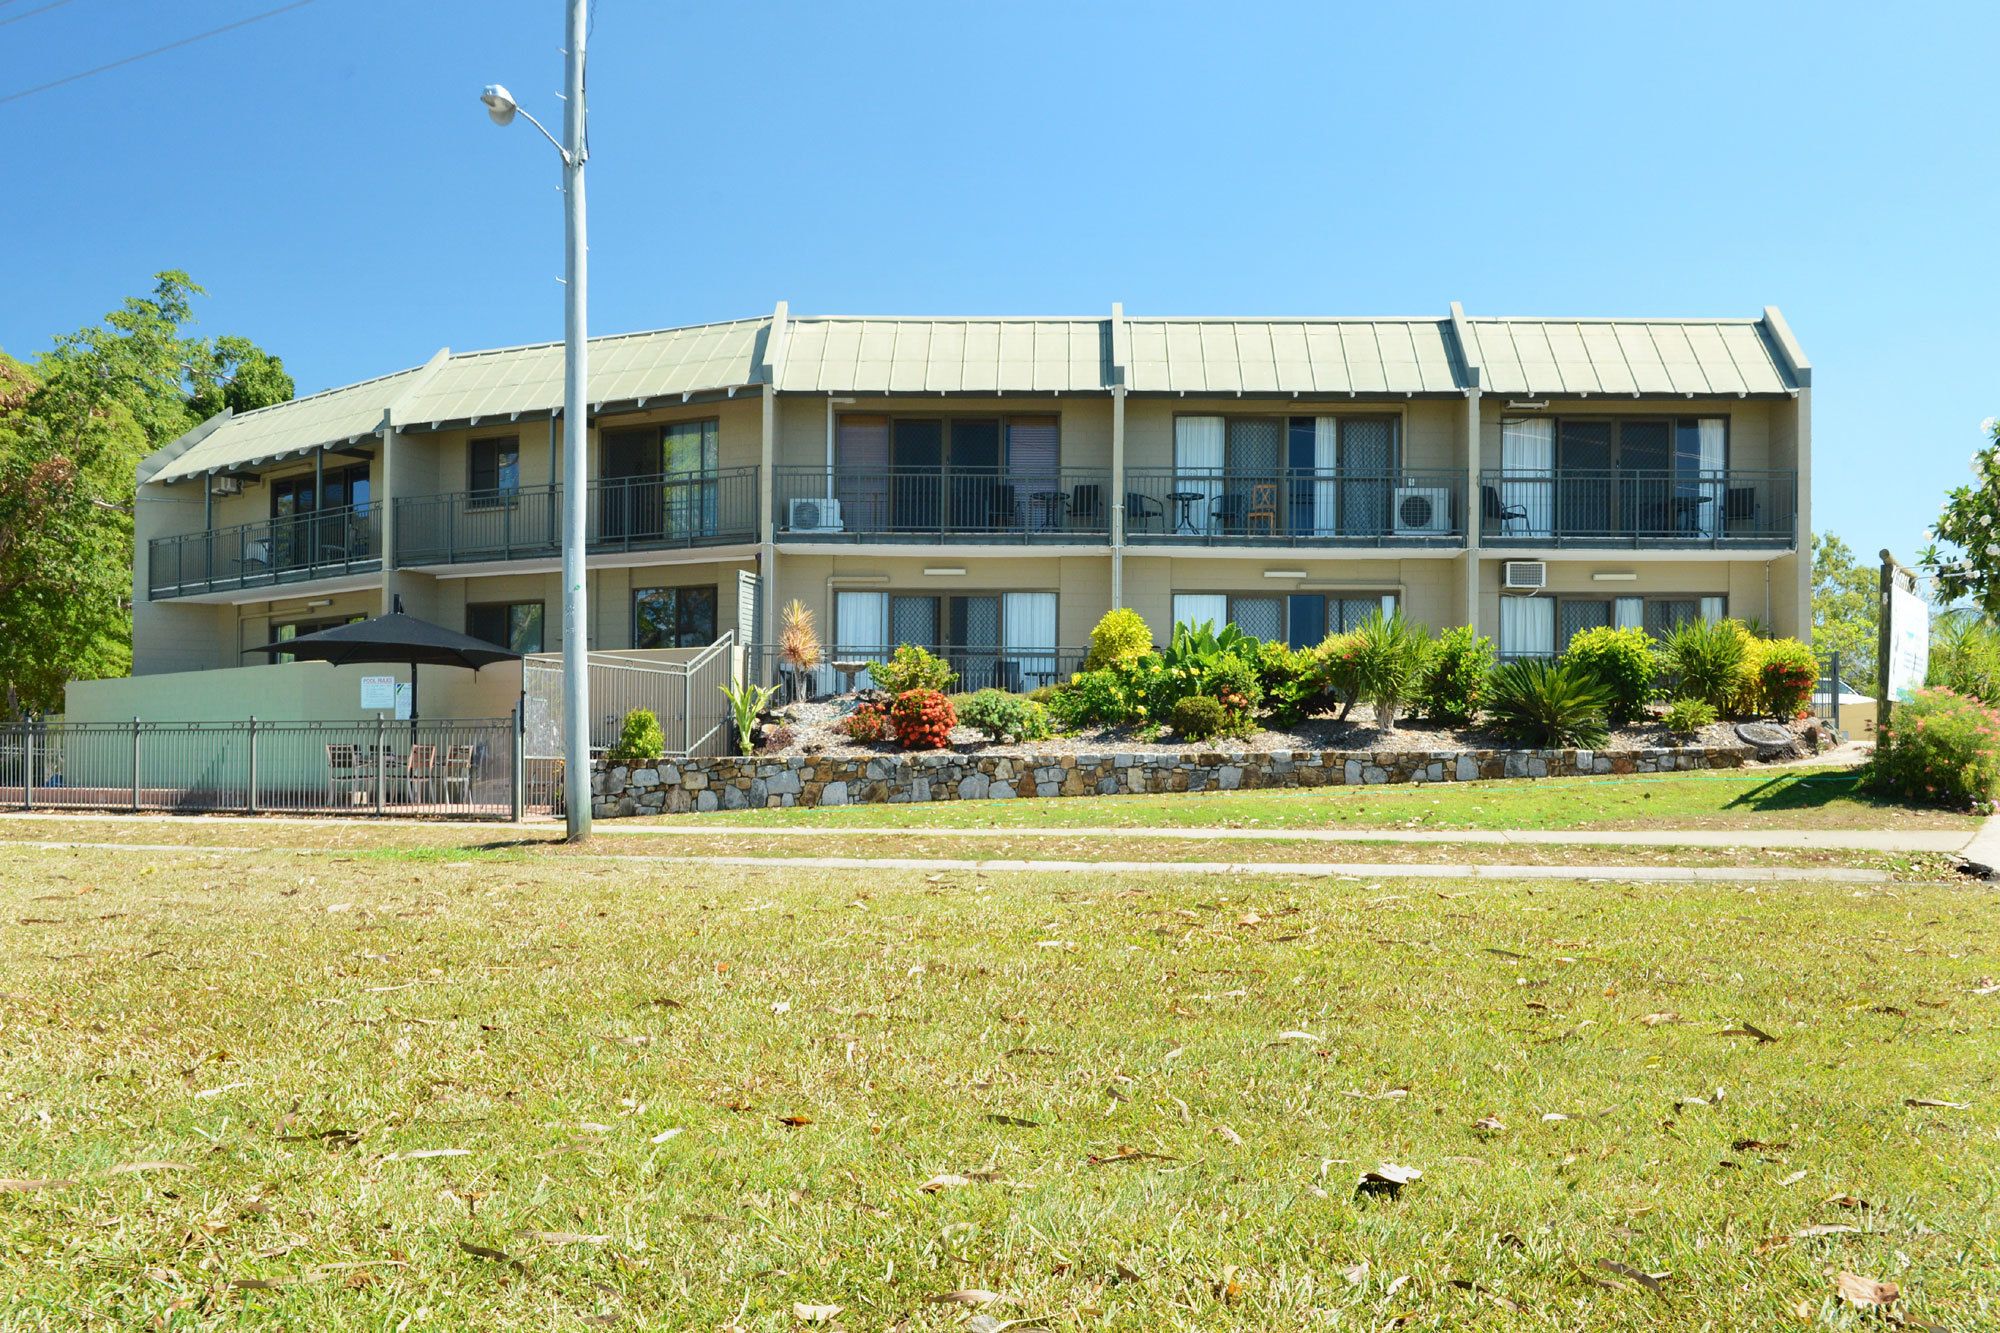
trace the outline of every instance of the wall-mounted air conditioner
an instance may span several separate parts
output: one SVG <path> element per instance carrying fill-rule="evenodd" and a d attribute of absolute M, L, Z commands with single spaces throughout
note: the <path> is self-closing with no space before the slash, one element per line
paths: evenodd
<path fill-rule="evenodd" d="M 841 530 L 840 503 L 836 497 L 795 498 L 790 501 L 788 530 L 795 532 L 837 532 Z"/>
<path fill-rule="evenodd" d="M 1514 590 L 1538 590 L 1546 587 L 1546 563 L 1541 561 L 1505 561 L 1503 565 L 1503 588 Z"/>
<path fill-rule="evenodd" d="M 1399 487 L 1394 492 L 1394 533 L 1398 536 L 1428 536 L 1449 535 L 1452 528 L 1450 488 L 1445 487 Z"/>
<path fill-rule="evenodd" d="M 219 474 L 210 477 L 209 493 L 216 496 L 236 496 L 243 492 L 244 486 L 242 477 L 225 474 Z"/>

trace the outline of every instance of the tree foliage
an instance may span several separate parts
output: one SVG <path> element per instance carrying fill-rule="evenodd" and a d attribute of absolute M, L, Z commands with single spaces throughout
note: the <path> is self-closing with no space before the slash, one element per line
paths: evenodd
<path fill-rule="evenodd" d="M 1879 573 L 1875 568 L 1859 563 L 1846 543 L 1834 533 L 1813 535 L 1812 609 L 1814 646 L 1821 651 L 1838 651 L 1843 682 L 1861 693 L 1873 692 L 1877 676 Z"/>
<path fill-rule="evenodd" d="M 246 410 L 290 397 L 293 385 L 279 361 L 240 336 L 205 340 L 188 335 L 193 298 L 202 292 L 183 272 L 158 273 L 152 293 L 128 299 L 100 322 L 59 337 L 31 367 L 0 355 L 0 680 L 12 708 L 38 711 L 58 707 L 68 681 L 118 675 L 129 670 L 134 486 L 138 461 L 198 423 L 210 401 Z"/>
<path fill-rule="evenodd" d="M 1985 440 L 1971 459 L 1972 482 L 1953 488 L 1947 496 L 1919 563 L 1936 575 L 1939 604 L 1971 600 L 1990 619 L 2000 620 L 2000 421 L 1990 417 L 1981 425 Z"/>

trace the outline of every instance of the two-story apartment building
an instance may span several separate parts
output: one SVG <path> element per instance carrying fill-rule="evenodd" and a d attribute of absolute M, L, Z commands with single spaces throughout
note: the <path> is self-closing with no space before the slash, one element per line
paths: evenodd
<path fill-rule="evenodd" d="M 784 304 L 758 319 L 593 339 L 591 350 L 589 588 L 592 649 L 641 651 L 702 645 L 733 629 L 768 679 L 777 608 L 795 598 L 811 608 L 835 657 L 866 658 L 908 641 L 947 651 L 972 683 L 1028 687 L 1066 673 L 1104 610 L 1131 605 L 1164 637 L 1173 621 L 1231 620 L 1262 636 L 1310 643 L 1387 605 L 1434 626 L 1472 623 L 1513 656 L 1553 653 L 1579 628 L 1731 614 L 1801 637 L 1809 631 L 1810 367 L 1782 318 L 1650 320 L 1430 317 L 1301 319 L 1029 318 L 793 317 Z M 562 348 L 554 344 L 434 357 L 423 366 L 203 425 L 143 463 L 138 494 L 134 671 L 142 674 L 235 666 L 244 648 L 392 606 L 528 651 L 562 647 L 558 570 Z"/>

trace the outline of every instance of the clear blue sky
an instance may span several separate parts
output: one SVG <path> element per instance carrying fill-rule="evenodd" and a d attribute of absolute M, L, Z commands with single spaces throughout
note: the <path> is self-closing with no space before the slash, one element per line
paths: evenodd
<path fill-rule="evenodd" d="M 781 296 L 802 313 L 1098 313 L 1115 300 L 1149 314 L 1404 314 L 1441 312 L 1452 298 L 1488 314 L 1753 315 L 1781 305 L 1816 367 L 1816 518 L 1865 553 L 1888 543 L 1907 555 L 2000 405 L 2000 133 L 1995 6 L 1185 4 L 707 4 L 598 0 L 592 64 L 592 329 L 612 332 L 763 313 Z M 304 392 L 417 363 L 433 352 L 560 337 L 561 223 L 554 152 L 526 127 L 494 129 L 474 98 L 483 82 L 503 81 L 539 116 L 558 117 L 562 0 L 318 0 L 304 9 L 0 108 L 7 171 L 0 195 L 0 346 L 26 356 L 176 266 L 208 287 L 202 330 L 244 333 L 283 356 Z M 0 96 L 273 7 L 280 0 L 60 0 L 0 2 Z"/>

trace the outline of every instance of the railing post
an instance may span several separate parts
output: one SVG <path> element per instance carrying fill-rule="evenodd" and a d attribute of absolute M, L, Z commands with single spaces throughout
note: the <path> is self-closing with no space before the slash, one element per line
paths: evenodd
<path fill-rule="evenodd" d="M 1829 694 L 1829 721 L 1837 734 L 1840 729 L 1840 696 L 1842 692 L 1841 659 L 1840 651 L 1836 649 L 1831 655 L 1831 672 Z"/>
<path fill-rule="evenodd" d="M 132 720 L 131 751 L 131 807 L 135 814 L 141 810 L 141 744 L 140 735 L 141 719 L 136 714 Z"/>
<path fill-rule="evenodd" d="M 378 712 L 376 717 L 377 733 L 374 751 L 374 810 L 378 816 L 383 813 L 385 801 L 386 737 L 386 725 L 383 714 Z"/>
<path fill-rule="evenodd" d="M 509 771 L 510 793 L 510 817 L 513 822 L 518 823 L 524 818 L 525 793 L 524 732 L 524 716 L 522 704 L 518 700 L 514 706 L 510 738 L 511 748 Z"/>
<path fill-rule="evenodd" d="M 33 807 L 32 791 L 35 777 L 36 751 L 35 743 L 36 723 L 33 719 L 24 720 L 23 729 L 23 811 L 32 811 Z"/>
<path fill-rule="evenodd" d="M 258 739 L 257 720 L 253 714 L 248 718 L 248 761 L 246 803 L 246 813 L 254 815 L 258 809 L 259 767 L 258 762 Z"/>

